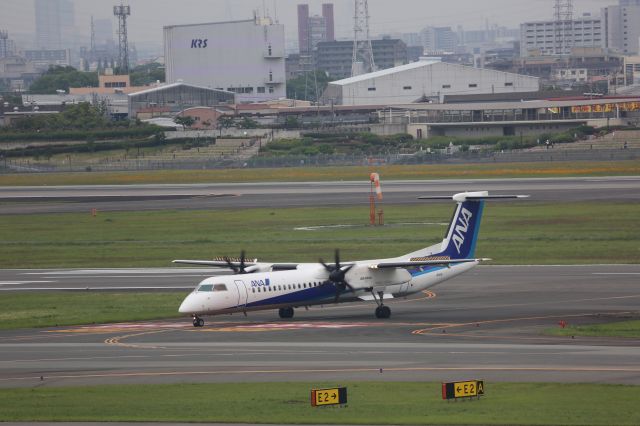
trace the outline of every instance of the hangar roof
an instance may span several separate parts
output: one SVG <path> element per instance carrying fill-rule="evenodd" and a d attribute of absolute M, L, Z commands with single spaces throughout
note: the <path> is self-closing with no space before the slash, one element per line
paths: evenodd
<path fill-rule="evenodd" d="M 344 79 L 331 82 L 331 84 L 340 85 L 344 85 L 367 80 L 393 74 L 400 72 L 419 68 L 441 62 L 438 60 L 423 60 L 391 68 L 389 68 Z"/>
<path fill-rule="evenodd" d="M 440 63 L 447 65 L 469 69 L 490 71 L 498 73 L 516 75 L 523 77 L 534 79 L 538 79 L 540 78 L 525 75 L 521 75 L 489 69 L 480 69 L 463 65 L 444 62 L 438 59 L 423 59 L 418 61 L 403 65 L 360 75 L 344 79 L 331 82 L 328 84 L 341 86 L 364 81 L 385 76 L 391 75 L 402 72 L 429 66 Z"/>
<path fill-rule="evenodd" d="M 182 82 L 177 82 L 175 83 L 165 84 L 148 89 L 128 94 L 128 96 L 132 97 L 166 90 L 178 87 L 185 87 L 202 90 L 219 92 L 234 95 L 234 93 L 223 90 L 215 89 L 208 87 L 199 86 Z"/>

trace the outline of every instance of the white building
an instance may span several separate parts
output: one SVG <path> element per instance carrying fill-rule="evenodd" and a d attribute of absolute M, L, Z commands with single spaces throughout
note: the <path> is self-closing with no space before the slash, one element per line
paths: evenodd
<path fill-rule="evenodd" d="M 337 81 L 329 83 L 324 95 L 324 102 L 339 105 L 381 105 L 413 103 L 419 101 L 430 101 L 441 102 L 445 95 L 467 95 L 530 92 L 539 91 L 539 78 L 485 69 L 481 69 L 426 59 L 421 61 Z"/>
<path fill-rule="evenodd" d="M 558 68 L 560 69 L 555 69 L 552 76 L 554 80 L 561 81 L 566 81 L 584 83 L 588 82 L 588 70 L 585 68 Z"/>
<path fill-rule="evenodd" d="M 608 47 L 625 55 L 636 55 L 640 53 L 639 36 L 640 38 L 640 3 L 621 0 L 619 5 L 611 6 L 602 9 L 602 14 L 606 27 L 605 33 Z"/>
<path fill-rule="evenodd" d="M 228 91 L 236 93 L 238 102 L 250 102 L 270 100 L 286 97 L 284 25 L 275 24 L 268 18 L 252 20 L 172 26 L 164 27 L 164 47 L 166 66 L 166 83 L 183 82 L 199 86 Z"/>
<path fill-rule="evenodd" d="M 592 17 L 588 15 L 567 22 L 543 21 L 526 22 L 521 25 L 520 39 L 521 57 L 552 55 L 570 55 L 572 47 L 593 47 L 606 48 L 606 32 L 604 28 L 603 21 L 600 17 Z"/>

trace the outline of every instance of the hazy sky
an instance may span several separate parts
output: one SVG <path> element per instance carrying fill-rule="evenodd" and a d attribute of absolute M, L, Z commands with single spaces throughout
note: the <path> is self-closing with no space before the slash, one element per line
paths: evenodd
<path fill-rule="evenodd" d="M 428 25 L 439 25 L 450 26 L 463 25 L 465 29 L 483 29 L 487 19 L 490 24 L 497 24 L 516 28 L 521 21 L 539 19 L 550 19 L 553 15 L 554 0 L 369 0 L 370 23 L 372 34 L 395 32 L 415 32 Z M 153 42 L 162 43 L 162 29 L 164 25 L 246 19 L 252 17 L 252 10 L 267 8 L 271 16 L 277 15 L 279 21 L 285 25 L 288 45 L 297 38 L 296 4 L 309 2 L 312 14 L 321 14 L 321 3 L 331 0 L 142 0 L 128 0 L 132 13 L 129 22 L 129 39 L 135 43 Z M 35 27 L 33 0 L 0 0 L 0 29 L 6 29 L 13 33 L 33 33 Z M 112 5 L 119 4 L 119 0 L 74 0 L 76 28 L 88 38 L 90 17 L 101 18 L 112 17 Z M 349 37 L 352 30 L 353 0 L 334 0 L 337 37 Z M 599 13 L 600 8 L 617 2 L 617 0 L 574 0 L 574 15 L 578 16 L 585 12 Z"/>

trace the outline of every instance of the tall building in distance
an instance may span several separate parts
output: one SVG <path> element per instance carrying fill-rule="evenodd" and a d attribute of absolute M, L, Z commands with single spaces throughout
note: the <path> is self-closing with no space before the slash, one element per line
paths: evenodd
<path fill-rule="evenodd" d="M 15 44 L 13 40 L 9 38 L 9 33 L 5 30 L 0 30 L 0 58 L 10 57 L 15 55 Z"/>
<path fill-rule="evenodd" d="M 639 42 L 640 34 L 640 0 L 620 0 L 618 5 L 609 6 L 602 9 L 602 18 L 605 25 L 605 35 L 607 47 L 625 55 L 636 55 L 640 53 L 640 46 Z"/>
<path fill-rule="evenodd" d="M 74 11 L 73 2 L 70 0 L 35 0 L 34 4 L 35 8 L 36 34 L 36 49 L 49 50 L 69 49 L 75 44 Z"/>
<path fill-rule="evenodd" d="M 309 56 L 316 48 L 319 42 L 335 40 L 335 30 L 333 4 L 329 3 L 322 4 L 322 16 L 316 15 L 311 16 L 309 12 L 309 4 L 298 4 L 297 8 L 298 18 L 298 35 L 299 51 L 301 55 Z"/>
<path fill-rule="evenodd" d="M 330 75 L 332 79 L 339 79 L 351 77 L 352 66 L 353 42 L 348 40 L 342 40 L 340 41 L 322 42 L 318 44 L 316 55 L 316 62 L 317 68 L 326 72 Z M 377 69 L 384 69 L 406 64 L 408 60 L 407 46 L 402 40 L 396 39 L 380 39 L 371 41 L 373 55 Z"/>
<path fill-rule="evenodd" d="M 603 22 L 601 18 L 586 14 L 579 18 L 574 18 L 569 25 L 563 22 L 564 29 L 561 35 L 558 30 L 558 24 L 555 20 L 526 22 L 521 24 L 520 41 L 521 57 L 552 55 L 571 55 L 571 48 L 606 48 L 607 46 Z"/>
<path fill-rule="evenodd" d="M 164 27 L 164 45 L 166 68 L 166 83 L 182 82 L 207 88 L 223 90 L 235 93 L 237 102 L 265 101 L 286 97 L 284 26 L 265 18 L 256 17 L 250 20 L 171 26 Z"/>
<path fill-rule="evenodd" d="M 94 19 L 94 26 L 95 46 L 115 46 L 114 35 L 114 31 L 112 23 L 112 19 Z"/>
<path fill-rule="evenodd" d="M 456 34 L 451 27 L 426 27 L 420 32 L 422 45 L 426 53 L 430 54 L 447 53 L 451 53 L 455 52 L 458 43 Z"/>

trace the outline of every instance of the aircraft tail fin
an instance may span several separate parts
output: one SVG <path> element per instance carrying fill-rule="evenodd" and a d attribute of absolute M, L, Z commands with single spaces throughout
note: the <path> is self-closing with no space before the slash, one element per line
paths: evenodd
<path fill-rule="evenodd" d="M 442 197 L 438 196 L 432 197 L 420 197 L 420 199 L 452 199 L 457 202 L 455 210 L 444 239 L 442 242 L 440 252 L 435 255 L 439 256 L 446 256 L 452 259 L 465 259 L 474 257 L 476 245 L 482 217 L 485 200 L 498 199 L 509 199 L 524 198 L 529 197 L 524 195 L 498 195 L 490 196 L 487 191 L 482 191 L 478 192 L 468 192 L 456 194 L 452 197 Z"/>

